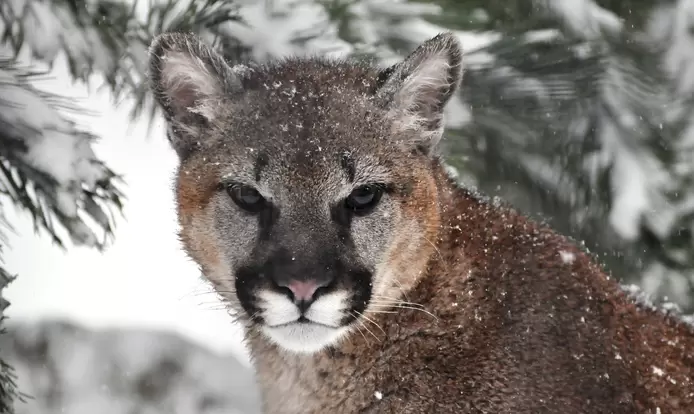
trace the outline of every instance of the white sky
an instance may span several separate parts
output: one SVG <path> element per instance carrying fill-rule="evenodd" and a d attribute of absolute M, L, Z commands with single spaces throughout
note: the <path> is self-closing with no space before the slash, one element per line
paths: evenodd
<path fill-rule="evenodd" d="M 118 219 L 115 242 L 102 254 L 95 250 L 71 246 L 67 253 L 54 245 L 48 237 L 35 235 L 28 214 L 6 207 L 6 216 L 15 228 L 17 234 L 10 234 L 10 245 L 4 256 L 6 268 L 20 277 L 7 289 L 7 297 L 13 303 L 7 313 L 13 320 L 66 319 L 91 327 L 137 326 L 163 328 L 177 331 L 200 343 L 221 351 L 229 350 L 240 355 L 244 361 L 247 357 L 241 341 L 241 331 L 223 310 L 220 303 L 201 280 L 197 268 L 182 252 L 176 234 L 176 223 L 172 184 L 176 158 L 165 137 L 162 120 L 157 122 L 150 136 L 146 136 L 146 119 L 129 124 L 126 104 L 116 111 L 110 101 L 108 93 L 89 94 L 87 87 L 71 85 L 62 61 L 58 61 L 54 72 L 55 80 L 41 84 L 42 88 L 64 95 L 77 97 L 82 106 L 99 113 L 86 126 L 103 139 L 95 147 L 98 156 L 117 172 L 124 174 L 126 182 L 125 218 Z"/>

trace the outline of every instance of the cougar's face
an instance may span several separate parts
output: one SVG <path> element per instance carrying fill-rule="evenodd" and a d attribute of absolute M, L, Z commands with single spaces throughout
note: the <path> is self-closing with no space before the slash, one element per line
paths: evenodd
<path fill-rule="evenodd" d="M 234 129 L 247 131 L 235 144 L 222 143 L 213 150 L 194 157 L 181 168 L 178 184 L 180 216 L 190 218 L 181 228 L 184 242 L 215 287 L 245 320 L 281 347 L 296 352 L 314 352 L 334 343 L 360 322 L 364 314 L 379 308 L 389 297 L 395 299 L 405 281 L 398 281 L 396 276 L 426 242 L 425 222 L 429 209 L 435 208 L 434 189 L 415 179 L 413 161 L 395 147 L 382 144 L 382 129 L 361 110 L 358 121 L 344 122 L 347 113 L 343 110 L 323 115 L 330 123 L 305 119 L 296 121 L 314 125 L 314 133 L 304 133 L 302 129 L 268 113 L 262 116 L 273 121 L 258 125 L 236 121 Z M 208 202 L 196 202 L 188 210 L 185 203 L 202 188 L 208 188 Z M 411 202 L 415 192 L 428 192 L 429 206 L 416 206 Z M 338 114 L 345 127 L 336 127 Z"/>
<path fill-rule="evenodd" d="M 438 36 L 424 43 L 404 61 L 387 69 L 320 59 L 291 59 L 266 66 L 230 67 L 221 56 L 194 37 L 181 33 L 160 35 L 151 47 L 150 79 L 155 97 L 165 112 L 170 130 L 169 138 L 181 161 L 176 184 L 181 237 L 186 250 L 201 267 L 203 273 L 252 331 L 259 332 L 286 350 L 311 353 L 335 343 L 370 314 L 384 310 L 415 284 L 432 251 L 439 220 L 437 192 L 431 170 L 433 149 L 441 135 L 443 107 L 460 81 L 460 48 L 452 34 Z"/>

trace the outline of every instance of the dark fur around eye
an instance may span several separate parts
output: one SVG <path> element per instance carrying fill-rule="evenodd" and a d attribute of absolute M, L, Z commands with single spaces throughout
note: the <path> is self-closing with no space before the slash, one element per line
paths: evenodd
<path fill-rule="evenodd" d="M 226 191 L 235 203 L 242 209 L 251 213 L 258 213 L 266 207 L 267 203 L 265 198 L 253 187 L 237 183 L 233 183 L 226 186 Z"/>
<path fill-rule="evenodd" d="M 357 215 L 366 215 L 373 211 L 380 201 L 385 191 L 385 186 L 378 184 L 369 184 L 360 186 L 352 191 L 352 192 L 345 200 L 345 207 Z"/>

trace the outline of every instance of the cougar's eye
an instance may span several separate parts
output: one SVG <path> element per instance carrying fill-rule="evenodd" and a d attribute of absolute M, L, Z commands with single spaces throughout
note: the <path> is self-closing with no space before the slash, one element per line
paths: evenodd
<path fill-rule="evenodd" d="M 355 188 L 345 201 L 346 207 L 355 213 L 361 215 L 368 214 L 379 202 L 383 193 L 383 187 L 375 184 L 365 185 Z"/>
<path fill-rule="evenodd" d="M 241 184 L 231 184 L 227 186 L 227 191 L 234 202 L 241 208 L 249 212 L 255 213 L 260 211 L 265 205 L 265 200 L 261 194 L 254 188 Z"/>

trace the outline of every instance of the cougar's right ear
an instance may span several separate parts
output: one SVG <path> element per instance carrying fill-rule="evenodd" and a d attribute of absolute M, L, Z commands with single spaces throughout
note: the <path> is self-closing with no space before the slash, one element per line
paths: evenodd
<path fill-rule="evenodd" d="M 224 98 L 241 91 L 241 83 L 223 57 L 192 34 L 182 33 L 165 33 L 155 37 L 150 47 L 149 70 L 150 87 L 158 103 L 164 110 L 169 126 L 169 140 L 179 156 L 183 158 L 192 152 L 200 141 L 202 131 L 218 115 L 220 106 Z"/>

